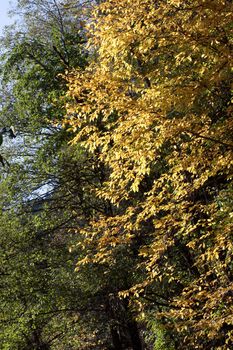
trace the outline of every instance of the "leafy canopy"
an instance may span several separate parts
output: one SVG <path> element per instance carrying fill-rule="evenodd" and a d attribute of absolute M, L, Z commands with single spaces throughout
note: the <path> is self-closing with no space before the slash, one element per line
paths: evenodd
<path fill-rule="evenodd" d="M 73 143 L 79 142 L 97 157 L 106 169 L 108 174 L 103 187 L 96 191 L 97 196 L 112 203 L 114 209 L 111 215 L 100 215 L 92 221 L 89 231 L 83 229 L 87 255 L 77 266 L 92 262 L 113 264 L 117 246 L 132 245 L 137 237 L 148 236 L 147 242 L 139 238 L 138 256 L 143 260 L 136 266 L 144 266 L 146 273 L 143 281 L 122 294 L 138 296 L 153 285 L 170 291 L 170 307 L 159 315 L 167 319 L 166 323 L 182 333 L 185 346 L 203 349 L 214 346 L 226 349 L 233 342 L 232 305 L 231 301 L 232 281 L 232 235 L 232 215 L 228 199 L 232 191 L 230 183 L 232 176 L 232 110 L 230 90 L 231 86 L 232 43 L 231 20 L 232 2 L 223 0 L 205 1 L 198 0 L 192 1 L 119 1 L 103 1 L 96 9 L 89 25 L 90 34 L 89 47 L 94 56 L 85 71 L 75 70 L 68 75 L 69 89 L 68 96 L 74 99 L 67 104 L 68 117 L 64 120 L 76 133 Z"/>

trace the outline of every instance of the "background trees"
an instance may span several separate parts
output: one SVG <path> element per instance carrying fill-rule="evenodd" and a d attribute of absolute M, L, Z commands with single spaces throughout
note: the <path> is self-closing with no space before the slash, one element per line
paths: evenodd
<path fill-rule="evenodd" d="M 82 151 L 68 149 L 69 135 L 64 132 L 59 124 L 59 120 L 64 113 L 63 103 L 58 100 L 65 93 L 66 87 L 64 80 L 59 74 L 64 72 L 70 65 L 83 67 L 87 55 L 81 41 L 85 42 L 85 35 L 81 31 L 79 22 L 74 16 L 74 8 L 69 8 L 57 1 L 19 1 L 17 10 L 20 14 L 21 25 L 9 29 L 4 38 L 4 50 L 1 60 L 2 85 L 4 89 L 1 104 L 1 126 L 13 124 L 17 131 L 17 137 L 12 147 L 5 142 L 3 151 L 11 165 L 1 169 L 1 247 L 2 251 L 1 260 L 2 271 L 1 310 L 0 320 L 2 329 L 0 342 L 3 349 L 68 349 L 92 343 L 88 333 L 92 334 L 93 327 L 90 321 L 86 332 L 83 320 L 79 322 L 79 314 L 84 310 L 89 310 L 86 299 L 79 287 L 78 277 L 74 272 L 75 256 L 68 252 L 73 238 L 69 231 L 75 224 L 79 215 L 78 211 L 81 206 L 81 194 L 77 193 L 79 189 L 83 191 L 85 186 L 84 182 L 73 183 L 78 174 L 74 174 L 77 163 L 76 156 L 78 156 L 80 172 L 88 172 L 89 166 Z"/>

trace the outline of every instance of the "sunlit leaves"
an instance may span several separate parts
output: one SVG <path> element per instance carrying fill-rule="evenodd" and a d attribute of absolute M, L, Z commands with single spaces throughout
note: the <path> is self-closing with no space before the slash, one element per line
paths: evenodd
<path fill-rule="evenodd" d="M 166 311 L 166 319 L 177 320 L 177 330 L 182 333 L 185 346 L 203 349 L 220 344 L 225 349 L 229 348 L 232 326 L 230 319 L 230 309 L 217 308 L 218 298 L 223 299 L 223 288 L 228 288 L 224 292 L 231 290 L 232 272 L 231 258 L 232 238 L 230 234 L 229 203 L 230 186 L 232 169 L 232 112 L 230 92 L 231 84 L 232 47 L 231 18 L 232 4 L 228 1 L 149 1 L 112 1 L 104 1 L 93 13 L 93 19 L 90 23 L 90 35 L 89 48 L 94 57 L 84 72 L 74 72 L 68 76 L 69 91 L 68 96 L 74 99 L 67 105 L 68 117 L 64 122 L 69 124 L 75 133 L 74 143 L 79 142 L 97 157 L 108 174 L 102 187 L 95 193 L 101 198 L 112 203 L 114 208 L 111 214 L 98 217 L 91 224 L 93 239 L 91 246 L 86 240 L 89 261 L 111 263 L 118 246 L 133 244 L 134 238 L 143 235 L 137 253 L 143 261 L 146 272 L 144 279 L 145 287 L 156 285 L 173 291 L 176 307 Z M 135 286 L 134 296 L 139 296 L 138 290 Z M 179 287 L 175 287 L 175 281 L 179 282 Z M 208 332 L 208 340 L 203 339 Z"/>

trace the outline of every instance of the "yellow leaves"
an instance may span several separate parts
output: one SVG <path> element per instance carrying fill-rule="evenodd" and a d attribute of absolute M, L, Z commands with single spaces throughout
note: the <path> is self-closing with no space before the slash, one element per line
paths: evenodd
<path fill-rule="evenodd" d="M 231 58 L 229 54 L 230 18 L 231 6 L 229 2 L 195 0 L 189 3 L 183 0 L 160 2 L 155 6 L 151 1 L 104 1 L 96 10 L 91 28 L 90 53 L 94 53 L 92 61 L 85 71 L 72 72 L 68 78 L 69 90 L 68 116 L 66 122 L 76 134 L 73 144 L 81 142 L 102 165 L 105 172 L 105 179 L 95 192 L 96 197 L 103 203 L 114 204 L 112 216 L 105 212 L 89 223 L 93 238 L 85 237 L 83 245 L 86 256 L 80 263 L 113 264 L 116 252 L 123 246 L 130 247 L 138 237 L 143 237 L 137 253 L 141 263 L 134 267 L 145 272 L 142 285 L 136 283 L 127 291 L 121 291 L 121 296 L 139 298 L 144 289 L 151 285 L 161 288 L 165 285 L 174 286 L 178 280 L 184 286 L 182 292 L 177 291 L 177 298 L 171 302 L 177 307 L 169 310 L 167 316 L 177 320 L 177 327 L 186 332 L 188 341 L 192 336 L 187 334 L 189 327 L 200 337 L 204 336 L 207 329 L 211 340 L 218 332 L 224 319 L 228 317 L 227 310 L 219 305 L 219 300 L 224 300 L 223 285 L 228 283 L 228 271 L 232 258 L 232 228 L 227 201 L 229 194 L 219 194 L 230 183 L 232 164 L 232 149 L 225 144 L 231 144 L 232 119 L 229 94 Z"/>
<path fill-rule="evenodd" d="M 123 291 L 119 292 L 119 296 L 122 298 L 127 298 L 129 295 L 130 294 L 128 290 L 127 291 Z"/>
<path fill-rule="evenodd" d="M 187 55 L 187 53 L 186 52 L 182 52 L 178 54 L 175 57 L 176 62 L 177 66 L 178 66 L 183 63 L 188 62 L 192 62 L 192 59 L 191 55 Z"/>

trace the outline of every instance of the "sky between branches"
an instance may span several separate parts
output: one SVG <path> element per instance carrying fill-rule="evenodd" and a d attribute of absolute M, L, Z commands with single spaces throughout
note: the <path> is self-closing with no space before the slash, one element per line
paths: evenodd
<path fill-rule="evenodd" d="M 0 34 L 1 36 L 4 26 L 11 24 L 13 21 L 12 17 L 11 19 L 8 13 L 9 11 L 16 2 L 16 0 L 0 0 Z"/>

